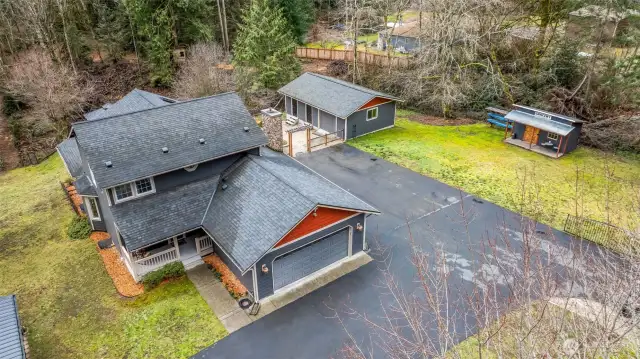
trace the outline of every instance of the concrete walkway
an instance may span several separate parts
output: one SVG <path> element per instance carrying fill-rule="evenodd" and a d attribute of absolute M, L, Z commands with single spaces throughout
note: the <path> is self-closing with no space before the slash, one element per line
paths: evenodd
<path fill-rule="evenodd" d="M 233 332 L 252 322 L 247 313 L 239 307 L 236 300 L 232 297 L 222 283 L 214 276 L 213 272 L 204 265 L 200 265 L 188 270 L 187 271 L 187 276 L 194 284 L 201 295 L 225 327 L 229 333 Z"/>

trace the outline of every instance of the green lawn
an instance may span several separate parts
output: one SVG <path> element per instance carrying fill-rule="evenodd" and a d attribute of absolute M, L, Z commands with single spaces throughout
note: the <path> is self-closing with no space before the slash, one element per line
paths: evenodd
<path fill-rule="evenodd" d="M 458 126 L 430 126 L 405 119 L 412 113 L 399 110 L 395 128 L 378 132 L 349 141 L 351 145 L 403 166 L 474 194 L 514 211 L 526 214 L 562 230 L 567 213 L 580 215 L 599 220 L 606 220 L 627 228 L 636 228 L 640 221 L 638 207 L 640 180 L 640 155 L 618 156 L 583 147 L 559 159 L 550 158 L 502 142 L 504 131 L 492 128 L 485 124 Z"/>
<path fill-rule="evenodd" d="M 74 215 L 59 184 L 67 175 L 61 160 L 56 154 L 37 166 L 19 169 L 0 175 L 0 254 L 0 295 L 17 293 L 22 323 L 28 330 L 28 338 L 33 358 L 180 358 L 187 357 L 225 336 L 226 331 L 188 279 L 184 278 L 159 287 L 133 300 L 120 299 L 92 242 L 88 240 L 74 241 L 67 239 L 66 228 Z"/>

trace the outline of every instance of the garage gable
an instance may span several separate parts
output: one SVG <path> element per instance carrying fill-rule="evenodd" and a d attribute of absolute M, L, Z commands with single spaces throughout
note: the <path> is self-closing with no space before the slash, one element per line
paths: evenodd
<path fill-rule="evenodd" d="M 357 110 L 361 110 L 369 108 L 374 107 L 381 104 L 393 101 L 394 100 L 386 98 L 380 97 L 375 97 L 359 108 Z"/>
<path fill-rule="evenodd" d="M 296 240 L 297 239 L 333 224 L 337 223 L 358 213 L 359 212 L 332 208 L 318 206 L 314 211 L 310 213 L 276 244 L 275 248 L 280 247 Z"/>

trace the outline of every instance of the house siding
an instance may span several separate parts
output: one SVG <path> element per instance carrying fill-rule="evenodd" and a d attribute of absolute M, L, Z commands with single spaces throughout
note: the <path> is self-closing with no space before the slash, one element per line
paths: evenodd
<path fill-rule="evenodd" d="M 390 43 L 393 48 L 397 48 L 402 47 L 407 51 L 412 51 L 419 48 L 419 43 L 418 39 L 419 38 L 394 35 L 392 35 Z"/>
<path fill-rule="evenodd" d="M 363 250 L 364 232 L 356 230 L 358 222 L 364 226 L 366 218 L 363 213 L 349 219 L 341 221 L 331 226 L 290 244 L 277 248 L 268 253 L 259 260 L 256 265 L 257 271 L 258 300 L 274 294 L 273 283 L 273 261 L 278 257 L 291 251 L 302 247 L 346 227 L 352 227 L 351 250 L 351 255 L 355 254 Z M 268 273 L 264 273 L 261 269 L 263 264 L 268 268 Z"/>
<path fill-rule="evenodd" d="M 346 138 L 349 139 L 353 138 L 378 130 L 395 125 L 396 101 L 385 103 L 378 106 L 378 117 L 375 119 L 367 122 L 366 118 L 367 108 L 353 113 L 347 119 L 347 131 Z"/>
<path fill-rule="evenodd" d="M 568 153 L 574 150 L 578 147 L 579 140 L 582 124 L 580 123 L 572 123 L 572 122 L 554 117 L 554 120 L 571 125 L 576 128 L 563 139 L 560 151 L 560 153 Z M 515 123 L 513 129 L 512 137 L 519 140 L 524 140 L 524 136 L 526 129 L 526 125 L 519 123 Z M 536 141 L 532 144 L 540 145 L 545 142 L 551 141 L 555 144 L 560 144 L 560 135 L 557 141 L 548 139 L 548 131 L 540 130 L 537 143 Z M 533 111 L 529 112 L 533 114 Z M 565 147 L 565 142 L 566 144 L 566 150 Z"/>
<path fill-rule="evenodd" d="M 357 212 L 331 208 L 323 207 L 317 207 L 314 213 L 308 215 L 294 228 L 283 238 L 276 244 L 276 248 L 284 245 L 308 234 L 334 223 L 345 219 L 357 213 Z"/>
<path fill-rule="evenodd" d="M 324 111 L 320 110 L 320 123 L 319 128 L 326 131 L 331 133 L 335 132 L 336 124 L 336 116 L 330 114 Z"/>
<path fill-rule="evenodd" d="M 216 245 L 214 247 L 214 251 L 227 266 L 238 279 L 245 287 L 249 292 L 253 293 L 254 289 L 253 282 L 253 275 L 251 270 L 247 271 L 243 276 L 241 272 L 233 262 L 224 252 L 221 248 Z"/>
<path fill-rule="evenodd" d="M 179 169 L 171 172 L 159 175 L 154 177 L 154 181 L 157 193 L 169 191 L 178 186 L 192 182 L 202 180 L 220 174 L 234 162 L 240 158 L 245 153 L 239 153 L 199 164 L 195 171 L 189 172 L 183 169 Z"/>

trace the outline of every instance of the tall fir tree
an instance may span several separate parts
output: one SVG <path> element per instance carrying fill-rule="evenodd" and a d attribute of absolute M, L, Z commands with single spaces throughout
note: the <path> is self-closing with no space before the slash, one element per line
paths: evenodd
<path fill-rule="evenodd" d="M 280 8 L 275 6 L 268 0 L 254 0 L 246 12 L 234 46 L 234 63 L 237 68 L 240 82 L 246 89 L 255 90 L 262 88 L 275 89 L 295 78 L 300 73 L 300 63 L 295 55 L 296 43 Z"/>
<path fill-rule="evenodd" d="M 300 44 L 304 43 L 308 31 L 314 20 L 314 6 L 312 0 L 274 0 L 276 5 L 282 9 L 284 18 L 286 19 L 289 25 L 290 29 L 296 40 Z"/>

